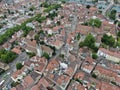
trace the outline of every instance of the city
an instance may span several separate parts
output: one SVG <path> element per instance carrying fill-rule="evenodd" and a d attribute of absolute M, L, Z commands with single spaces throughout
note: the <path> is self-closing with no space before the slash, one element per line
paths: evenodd
<path fill-rule="evenodd" d="M 120 90 L 120 0 L 0 0 L 0 90 Z"/>

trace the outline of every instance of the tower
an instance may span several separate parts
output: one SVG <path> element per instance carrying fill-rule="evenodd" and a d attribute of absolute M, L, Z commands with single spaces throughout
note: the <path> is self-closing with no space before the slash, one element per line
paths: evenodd
<path fill-rule="evenodd" d="M 37 56 L 41 57 L 42 55 L 42 49 L 40 44 L 37 44 L 36 48 L 37 50 Z"/>

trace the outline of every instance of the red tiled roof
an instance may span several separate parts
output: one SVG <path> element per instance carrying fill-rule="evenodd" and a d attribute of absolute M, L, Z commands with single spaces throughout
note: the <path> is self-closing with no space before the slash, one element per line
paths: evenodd
<path fill-rule="evenodd" d="M 14 47 L 11 51 L 17 54 L 21 54 L 22 53 L 21 50 L 15 47 L 15 49 Z"/>

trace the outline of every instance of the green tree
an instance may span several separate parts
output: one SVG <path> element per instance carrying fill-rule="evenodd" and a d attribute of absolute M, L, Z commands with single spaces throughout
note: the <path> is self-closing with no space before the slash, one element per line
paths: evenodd
<path fill-rule="evenodd" d="M 120 27 L 120 22 L 118 22 L 118 27 Z"/>
<path fill-rule="evenodd" d="M 93 34 L 88 34 L 85 39 L 84 42 L 81 42 L 79 43 L 79 47 L 87 46 L 88 47 L 94 51 L 96 52 L 98 49 L 95 45 L 95 38 L 91 35 Z"/>
<path fill-rule="evenodd" d="M 92 6 L 89 5 L 87 5 L 86 8 L 88 9 Z"/>
<path fill-rule="evenodd" d="M 84 41 L 84 45 L 90 47 L 88 48 L 93 48 L 95 43 L 95 38 L 91 35 L 93 34 L 88 34 L 85 39 Z"/>
<path fill-rule="evenodd" d="M 7 51 L 3 49 L 1 50 L 0 51 L 0 61 L 8 64 L 9 63 L 13 61 L 17 56 L 17 54 L 10 51 Z"/>
<path fill-rule="evenodd" d="M 27 54 L 28 54 L 30 58 L 36 55 L 35 53 L 31 52 L 27 52 Z"/>
<path fill-rule="evenodd" d="M 117 34 L 118 37 L 120 37 L 120 30 Z"/>
<path fill-rule="evenodd" d="M 111 36 L 106 35 L 108 34 L 104 34 L 101 40 L 102 42 L 103 43 L 111 47 L 113 47 L 115 44 L 115 39 Z"/>
<path fill-rule="evenodd" d="M 93 53 L 92 56 L 93 59 L 97 59 L 98 57 L 96 53 Z"/>
<path fill-rule="evenodd" d="M 39 36 L 40 38 L 39 34 L 36 34 L 35 36 L 35 40 L 38 41 L 39 41 Z"/>
<path fill-rule="evenodd" d="M 20 63 L 17 63 L 16 65 L 16 69 L 19 70 L 24 66 Z"/>
<path fill-rule="evenodd" d="M 30 6 L 30 11 L 36 10 L 35 9 L 35 7 L 33 5 L 31 8 Z"/>
<path fill-rule="evenodd" d="M 112 10 L 109 14 L 110 15 L 108 15 L 111 20 L 115 20 L 116 19 L 116 15 L 117 11 L 116 10 Z"/>
<path fill-rule="evenodd" d="M 87 23 L 91 26 L 94 26 L 99 28 L 101 26 L 102 22 L 98 19 L 89 19 L 91 20 Z"/>
<path fill-rule="evenodd" d="M 47 59 L 51 58 L 50 57 L 48 53 L 44 52 L 43 54 L 43 58 L 44 57 Z"/>

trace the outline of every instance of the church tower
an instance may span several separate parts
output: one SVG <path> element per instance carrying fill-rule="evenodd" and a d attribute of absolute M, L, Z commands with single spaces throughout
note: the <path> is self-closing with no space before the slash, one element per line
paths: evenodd
<path fill-rule="evenodd" d="M 36 47 L 37 51 L 37 56 L 41 57 L 42 55 L 42 49 L 40 44 L 38 42 Z"/>

